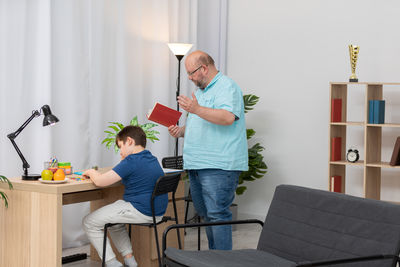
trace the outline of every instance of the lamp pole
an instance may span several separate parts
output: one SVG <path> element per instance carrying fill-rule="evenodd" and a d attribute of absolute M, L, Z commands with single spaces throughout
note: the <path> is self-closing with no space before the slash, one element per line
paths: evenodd
<path fill-rule="evenodd" d="M 192 44 L 180 43 L 169 43 L 168 45 L 170 49 L 174 54 L 178 60 L 178 70 L 177 83 L 176 88 L 177 86 L 176 95 L 177 107 L 177 111 L 179 111 L 179 104 L 177 100 L 177 99 L 180 94 L 180 71 L 181 61 L 185 55 L 190 49 L 192 46 Z M 179 156 L 178 155 L 178 150 L 179 138 L 176 138 L 175 145 L 175 157 Z M 178 127 L 179 125 L 179 120 L 177 123 Z"/>
<path fill-rule="evenodd" d="M 185 55 L 176 55 L 176 56 L 178 60 L 178 69 L 177 86 L 176 95 L 177 107 L 177 111 L 179 111 L 179 101 L 178 103 L 177 99 L 180 94 L 180 73 L 181 61 L 184 56 Z M 179 156 L 178 155 L 178 150 L 179 138 L 176 138 L 175 149 L 175 157 Z M 177 124 L 179 127 L 179 121 L 178 119 Z"/>

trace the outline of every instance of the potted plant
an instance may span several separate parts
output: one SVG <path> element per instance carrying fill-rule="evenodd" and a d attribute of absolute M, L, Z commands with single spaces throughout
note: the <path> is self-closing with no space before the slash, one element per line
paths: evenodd
<path fill-rule="evenodd" d="M 114 151 L 118 154 L 119 149 L 115 142 L 116 135 L 125 127 L 122 123 L 116 122 L 109 122 L 111 125 L 108 126 L 109 129 L 104 131 L 107 135 L 107 136 L 102 142 L 103 145 L 105 142 L 106 148 L 111 149 L 109 148 L 114 147 Z M 148 139 L 152 142 L 159 140 L 157 136 L 159 133 L 158 131 L 151 129 L 154 127 L 159 125 L 152 123 L 139 124 L 138 121 L 137 116 L 136 116 L 130 121 L 129 125 L 138 126 L 142 128 L 146 135 L 147 139 Z"/>
<path fill-rule="evenodd" d="M 0 191 L 0 194 L 1 198 L 4 202 L 5 207 L 8 208 L 8 198 L 6 194 L 4 192 Z M 9 189 L 12 189 L 13 187 L 11 183 L 5 176 L 1 175 L 0 176 L 0 182 L 3 182 L 8 183 Z"/>
<path fill-rule="evenodd" d="M 260 152 L 265 149 L 260 143 L 256 143 L 251 147 L 248 148 L 248 171 L 242 172 L 239 178 L 239 185 L 236 190 L 236 195 L 241 195 L 245 192 L 247 188 L 244 184 L 246 182 L 250 182 L 262 178 L 267 171 L 267 166 L 264 161 L 264 157 Z M 252 110 L 259 100 L 258 96 L 251 94 L 243 95 L 245 113 Z M 230 208 L 232 212 L 232 219 L 235 220 L 237 219 L 237 204 L 233 203 Z M 246 129 L 247 140 L 250 140 L 256 133 L 254 129 Z M 236 226 L 233 226 L 233 229 L 236 229 Z"/>
<path fill-rule="evenodd" d="M 264 157 L 260 152 L 265 149 L 260 143 L 256 143 L 251 147 L 248 148 L 248 163 L 249 167 L 248 171 L 242 172 L 239 178 L 239 185 L 236 190 L 236 195 L 242 195 L 247 188 L 243 183 L 253 181 L 262 178 L 267 171 L 267 166 L 264 161 Z M 243 96 L 245 113 L 252 110 L 259 100 L 258 96 L 250 94 Z M 246 129 L 247 140 L 250 140 L 256 133 L 254 129 Z"/>

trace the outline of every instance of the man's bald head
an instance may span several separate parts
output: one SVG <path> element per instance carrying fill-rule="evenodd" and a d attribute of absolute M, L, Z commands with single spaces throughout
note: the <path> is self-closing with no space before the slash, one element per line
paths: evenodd
<path fill-rule="evenodd" d="M 215 63 L 211 56 L 204 52 L 199 50 L 196 50 L 187 56 L 185 63 L 186 70 L 188 74 L 190 80 L 197 86 L 201 89 L 203 89 L 211 82 L 213 78 L 217 75 L 218 71 L 215 66 Z"/>
<path fill-rule="evenodd" d="M 195 64 L 201 65 L 214 66 L 215 64 L 215 63 L 212 57 L 206 53 L 200 50 L 197 50 L 188 55 L 186 60 L 188 61 L 188 60 Z"/>

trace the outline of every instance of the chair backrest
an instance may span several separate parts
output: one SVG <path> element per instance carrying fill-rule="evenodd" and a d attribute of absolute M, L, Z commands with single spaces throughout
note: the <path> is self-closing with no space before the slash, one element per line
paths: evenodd
<path fill-rule="evenodd" d="M 182 156 L 178 156 L 176 157 L 166 157 L 162 159 L 162 164 L 163 168 L 178 169 L 183 169 L 183 158 Z"/>
<path fill-rule="evenodd" d="M 258 250 L 263 250 L 295 262 L 323 260 L 351 257 L 384 254 L 398 255 L 400 251 L 400 205 L 381 201 L 356 197 L 343 194 L 289 185 L 281 185 L 277 187 L 265 221 L 258 245 Z M 390 259 L 382 261 L 375 261 L 364 262 L 360 265 L 355 264 L 350 266 L 395 266 L 394 260 Z"/>
<path fill-rule="evenodd" d="M 167 174 L 159 178 L 156 183 L 155 186 L 153 193 L 152 198 L 161 195 L 172 192 L 174 194 L 178 186 L 179 182 L 181 178 L 181 173 L 179 172 L 180 173 Z"/>

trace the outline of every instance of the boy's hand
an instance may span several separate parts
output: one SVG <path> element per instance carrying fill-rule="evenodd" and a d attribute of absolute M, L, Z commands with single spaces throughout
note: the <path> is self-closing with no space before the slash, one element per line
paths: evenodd
<path fill-rule="evenodd" d="M 185 129 L 184 127 L 180 127 L 176 125 L 172 125 L 168 127 L 168 130 L 171 136 L 176 137 L 174 138 L 183 137 L 184 135 L 184 129 Z"/>
<path fill-rule="evenodd" d="M 92 169 L 89 169 L 85 171 L 84 171 L 82 175 L 83 176 L 90 179 L 90 177 L 94 175 L 93 172 L 94 171 L 96 170 Z"/>
<path fill-rule="evenodd" d="M 89 169 L 89 170 L 84 171 L 82 175 L 88 177 L 96 186 L 105 187 L 103 186 L 108 186 L 117 182 L 121 180 L 121 177 L 113 170 L 111 170 L 107 172 L 102 174 L 99 172 L 93 169 Z"/>

